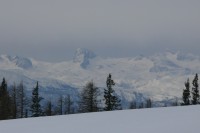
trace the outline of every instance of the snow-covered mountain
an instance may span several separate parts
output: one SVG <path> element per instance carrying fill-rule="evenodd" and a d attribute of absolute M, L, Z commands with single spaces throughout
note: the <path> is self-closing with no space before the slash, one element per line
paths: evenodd
<path fill-rule="evenodd" d="M 17 56 L 12 56 L 14 57 L 6 55 L 1 55 L 0 58 L 0 63 L 1 67 L 14 67 L 12 68 L 18 67 L 24 69 L 28 69 L 32 67 L 32 63 L 30 59 L 26 58 L 22 58 Z"/>
<path fill-rule="evenodd" d="M 110 72 L 116 84 L 115 89 L 117 94 L 121 97 L 124 107 L 128 107 L 128 103 L 136 99 L 137 102 L 143 102 L 146 98 L 150 98 L 154 101 L 165 101 L 180 98 L 184 87 L 184 83 L 188 78 L 193 79 L 195 73 L 200 73 L 200 57 L 190 54 L 184 54 L 180 52 L 173 52 L 167 51 L 163 53 L 159 53 L 148 57 L 142 56 L 123 58 L 104 58 L 95 55 L 92 51 L 85 49 L 77 49 L 73 60 L 56 63 L 44 62 L 29 58 L 13 57 L 5 55 L 0 56 L 0 78 L 5 77 L 11 86 L 14 82 L 18 83 L 23 80 L 26 87 L 29 92 L 34 87 L 37 81 L 39 81 L 41 91 L 45 98 L 54 97 L 53 95 L 68 94 L 72 95 L 74 99 L 78 99 L 76 94 L 80 92 L 80 91 L 87 82 L 93 80 L 98 87 L 100 87 L 101 91 L 106 87 L 106 78 Z"/>
<path fill-rule="evenodd" d="M 82 68 L 86 68 L 89 64 L 90 63 L 90 59 L 92 59 L 96 57 L 96 55 L 91 51 L 87 49 L 84 49 L 78 48 L 76 51 L 73 61 L 75 62 L 73 63 L 80 63 L 80 65 Z"/>

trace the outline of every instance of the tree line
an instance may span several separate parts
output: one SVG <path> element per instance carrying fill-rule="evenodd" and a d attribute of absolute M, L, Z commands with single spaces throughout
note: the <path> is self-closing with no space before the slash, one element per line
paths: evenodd
<path fill-rule="evenodd" d="M 7 83 L 4 77 L 3 79 L 0 88 L 0 120 L 8 119 L 12 119 L 21 118 L 27 117 L 27 113 L 28 111 L 26 107 L 28 102 L 25 95 L 24 89 L 23 82 L 16 86 L 15 83 L 11 88 L 10 93 L 7 88 Z"/>
<path fill-rule="evenodd" d="M 197 73 L 192 81 L 192 88 L 191 88 L 189 77 L 185 83 L 185 89 L 183 89 L 182 99 L 183 99 L 182 105 L 193 105 L 200 104 L 200 100 L 199 89 L 198 79 L 198 75 Z"/>
<path fill-rule="evenodd" d="M 81 113 L 92 112 L 105 111 L 109 111 L 122 109 L 119 97 L 115 94 L 113 87 L 115 84 L 111 74 L 109 74 L 106 82 L 107 88 L 104 89 L 104 96 L 103 100 L 105 103 L 105 107 L 103 107 L 103 108 L 99 106 L 101 101 L 100 99 L 100 95 L 99 88 L 95 86 L 94 82 L 92 81 L 88 82 L 80 94 L 80 98 L 78 110 L 79 111 L 75 112 L 72 106 L 73 102 L 73 100 L 69 94 L 67 97 L 60 96 L 55 106 L 54 107 L 51 100 L 48 100 L 42 107 L 41 101 L 45 99 L 41 97 L 39 93 L 39 83 L 37 82 L 35 87 L 33 88 L 31 98 L 28 98 L 26 95 L 23 83 L 22 81 L 19 85 L 14 84 L 11 88 L 12 89 L 8 90 L 8 86 L 6 81 L 4 77 L 3 79 L 0 88 L 0 120 L 11 119 L 21 118 L 34 117 L 45 116 L 60 115 L 64 114 Z"/>
<path fill-rule="evenodd" d="M 122 108 L 120 99 L 117 95 L 114 90 L 115 83 L 113 79 L 111 74 L 109 74 L 106 81 L 106 87 L 104 90 L 103 97 L 101 96 L 99 88 L 94 85 L 96 84 L 92 81 L 90 81 L 85 85 L 80 93 L 78 105 L 78 110 L 75 111 L 74 106 L 73 107 L 74 102 L 71 96 L 67 95 L 66 97 L 60 96 L 54 105 L 51 100 L 48 100 L 42 104 L 40 103 L 45 99 L 40 96 L 39 91 L 39 83 L 37 82 L 35 87 L 33 88 L 31 98 L 27 98 L 23 83 L 23 81 L 17 85 L 15 83 L 8 91 L 8 86 L 4 77 L 0 87 L 0 120 L 11 119 L 23 118 L 32 117 L 47 116 L 80 113 L 105 111 L 121 110 Z M 189 77 L 185 84 L 185 89 L 183 89 L 182 97 L 182 101 L 181 105 L 189 105 L 194 104 L 192 105 L 200 104 L 199 91 L 198 78 L 198 74 L 196 74 L 192 82 L 192 88 L 190 88 L 190 84 Z M 136 101 L 131 101 L 129 109 L 144 108 L 152 108 L 152 101 L 150 98 L 145 100 L 147 102 L 143 102 L 137 105 Z M 178 100 L 173 104 L 173 106 L 179 106 Z M 103 106 L 101 105 L 103 100 Z"/>

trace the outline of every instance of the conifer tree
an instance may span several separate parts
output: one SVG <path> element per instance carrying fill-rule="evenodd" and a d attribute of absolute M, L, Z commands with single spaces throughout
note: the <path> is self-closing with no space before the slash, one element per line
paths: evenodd
<path fill-rule="evenodd" d="M 52 116 L 53 115 L 52 106 L 52 102 L 50 101 L 48 101 L 46 105 L 45 112 L 46 116 Z"/>
<path fill-rule="evenodd" d="M 182 105 L 190 105 L 190 86 L 189 77 L 188 79 L 185 83 L 185 89 L 183 89 L 183 96 L 182 97 L 183 101 Z"/>
<path fill-rule="evenodd" d="M 151 108 L 152 106 L 152 100 L 150 98 L 146 100 L 146 108 Z"/>
<path fill-rule="evenodd" d="M 15 119 L 17 118 L 18 109 L 17 111 L 17 92 L 16 85 L 15 82 L 11 89 L 11 98 L 12 104 L 11 104 L 12 118 Z"/>
<path fill-rule="evenodd" d="M 107 85 L 107 89 L 104 89 L 105 106 L 104 110 L 107 111 L 117 110 L 121 109 L 120 101 L 116 95 L 115 97 L 115 92 L 112 87 L 115 85 L 114 80 L 113 82 L 112 77 L 110 73 L 109 76 L 108 75 L 106 83 Z"/>
<path fill-rule="evenodd" d="M 134 101 L 133 100 L 130 104 L 129 109 L 136 109 L 137 107 L 137 103 Z"/>
<path fill-rule="evenodd" d="M 140 103 L 138 108 L 141 109 L 145 107 L 144 104 L 144 102 L 142 102 Z"/>
<path fill-rule="evenodd" d="M 12 102 L 11 106 L 12 106 L 11 108 L 12 116 L 14 119 L 17 118 L 21 118 L 25 117 L 25 109 L 28 103 L 28 101 L 25 94 L 24 89 L 23 82 L 20 82 L 20 84 L 16 86 L 15 82 L 14 84 L 11 88 L 10 92 L 11 94 L 10 93 L 11 99 L 11 104 Z"/>
<path fill-rule="evenodd" d="M 40 102 L 43 98 L 39 96 L 39 86 L 37 81 L 37 84 L 35 88 L 33 89 L 32 96 L 32 101 L 31 110 L 30 110 L 32 113 L 32 117 L 38 117 L 43 115 L 41 107 Z"/>
<path fill-rule="evenodd" d="M 98 102 L 97 98 L 99 95 L 99 91 L 97 87 L 95 85 L 93 81 L 89 82 L 88 82 L 81 93 L 81 98 L 79 99 L 81 99 L 79 107 L 79 111 L 82 113 L 89 112 L 97 112 L 99 110 L 98 106 Z"/>
<path fill-rule="evenodd" d="M 73 103 L 72 99 L 70 95 L 68 95 L 65 99 L 64 103 L 65 105 L 65 114 L 73 114 L 74 112 L 73 106 L 72 108 Z"/>
<path fill-rule="evenodd" d="M 62 115 L 63 113 L 63 102 L 64 104 L 63 99 L 63 97 L 64 96 L 60 95 L 57 102 L 57 106 L 55 112 L 57 115 Z"/>
<path fill-rule="evenodd" d="M 7 90 L 7 83 L 4 77 L 0 87 L 0 120 L 3 120 L 11 118 L 11 100 L 9 94 Z"/>
<path fill-rule="evenodd" d="M 194 105 L 199 104 L 199 91 L 198 78 L 198 74 L 196 74 L 192 83 L 193 84 L 192 93 L 192 104 Z"/>
<path fill-rule="evenodd" d="M 19 85 L 17 87 L 17 97 L 18 103 L 19 117 L 21 118 L 25 117 L 25 112 L 26 112 L 29 101 L 27 97 L 26 96 L 23 83 L 22 80 Z"/>

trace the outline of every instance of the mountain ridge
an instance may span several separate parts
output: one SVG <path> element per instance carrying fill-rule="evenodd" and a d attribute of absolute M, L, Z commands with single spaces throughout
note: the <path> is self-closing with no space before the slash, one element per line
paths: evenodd
<path fill-rule="evenodd" d="M 179 52 L 168 52 L 161 53 L 146 57 L 147 56 L 140 56 L 124 58 L 103 58 L 95 54 L 92 51 L 84 49 L 78 49 L 73 60 L 56 63 L 52 63 L 48 62 L 38 61 L 34 59 L 14 56 L 0 56 L 0 78 L 5 77 L 9 82 L 9 84 L 13 84 L 14 82 L 18 82 L 23 80 L 25 84 L 27 89 L 31 90 L 35 86 L 35 82 L 39 81 L 42 89 L 45 89 L 45 92 L 52 90 L 56 90 L 55 91 L 56 95 L 60 95 L 64 89 L 64 94 L 73 94 L 74 96 L 80 92 L 82 87 L 89 81 L 93 80 L 97 87 L 104 88 L 106 87 L 105 81 L 109 73 L 111 73 L 116 84 L 114 88 L 116 92 L 123 100 L 122 102 L 128 106 L 128 103 L 135 99 L 140 102 L 145 102 L 145 98 L 150 98 L 154 101 L 162 101 L 168 99 L 172 99 L 181 98 L 182 90 L 184 87 L 184 83 L 188 78 L 192 79 L 195 73 L 200 73 L 200 64 L 199 57 L 191 54 L 183 54 Z M 136 94 L 142 94 L 140 99 Z M 73 98 L 78 99 L 78 96 Z M 20 62 L 25 62 L 24 64 Z M 103 92 L 103 88 L 101 91 Z"/>

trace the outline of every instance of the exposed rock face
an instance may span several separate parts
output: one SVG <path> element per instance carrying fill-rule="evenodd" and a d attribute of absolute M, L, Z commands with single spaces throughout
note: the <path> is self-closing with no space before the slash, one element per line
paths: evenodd
<path fill-rule="evenodd" d="M 26 69 L 32 68 L 32 63 L 30 59 L 26 58 L 24 58 L 16 56 L 2 55 L 0 57 L 0 61 L 4 63 L 8 63 L 13 64 L 21 68 Z"/>
<path fill-rule="evenodd" d="M 32 62 L 27 58 L 21 58 L 17 56 L 16 55 L 13 59 L 12 57 L 12 61 L 19 67 L 24 68 L 22 69 L 27 69 L 32 68 Z"/>
<path fill-rule="evenodd" d="M 78 48 L 76 51 L 75 55 L 73 59 L 74 63 L 80 63 L 80 66 L 83 68 L 87 68 L 87 67 L 90 63 L 90 59 L 92 59 L 96 57 L 96 55 L 94 54 L 95 53 L 87 49 L 84 49 Z"/>

